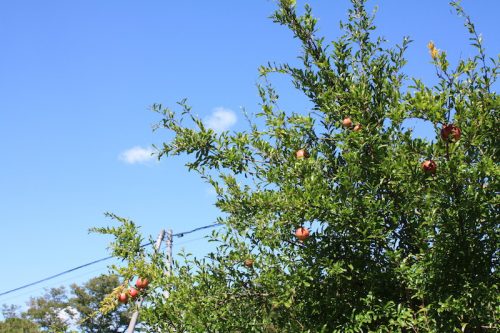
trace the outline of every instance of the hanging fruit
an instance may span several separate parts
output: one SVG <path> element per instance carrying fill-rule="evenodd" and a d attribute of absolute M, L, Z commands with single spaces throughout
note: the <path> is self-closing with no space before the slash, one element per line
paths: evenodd
<path fill-rule="evenodd" d="M 143 278 L 139 277 L 136 282 L 135 285 L 139 290 L 144 289 L 148 287 L 149 282 L 147 278 Z"/>
<path fill-rule="evenodd" d="M 309 156 L 309 154 L 305 149 L 301 149 L 296 152 L 296 158 L 299 159 L 308 158 Z"/>
<path fill-rule="evenodd" d="M 441 138 L 445 141 L 450 142 L 459 140 L 461 136 L 461 129 L 453 124 L 446 124 L 442 127 L 441 132 Z"/>
<path fill-rule="evenodd" d="M 301 227 L 296 230 L 295 235 L 300 241 L 304 241 L 305 240 L 309 237 L 310 233 L 308 229 L 303 227 Z"/>
<path fill-rule="evenodd" d="M 118 300 L 119 302 L 124 304 L 127 303 L 128 299 L 128 297 L 127 293 L 123 292 L 118 295 Z"/>
<path fill-rule="evenodd" d="M 347 117 L 343 119 L 342 124 L 344 127 L 348 128 L 352 127 L 353 122 L 352 121 L 350 117 Z"/>
<path fill-rule="evenodd" d="M 248 259 L 245 259 L 244 264 L 246 267 L 251 268 L 253 267 L 254 261 L 254 260 L 250 258 L 246 258 Z"/>
<path fill-rule="evenodd" d="M 422 161 L 421 167 L 423 171 L 427 174 L 435 174 L 437 167 L 437 165 L 435 161 L 431 160 L 427 160 L 423 162 Z"/>
<path fill-rule="evenodd" d="M 137 289 L 133 288 L 129 288 L 128 294 L 129 294 L 132 299 L 136 298 L 138 296 L 139 292 Z"/>

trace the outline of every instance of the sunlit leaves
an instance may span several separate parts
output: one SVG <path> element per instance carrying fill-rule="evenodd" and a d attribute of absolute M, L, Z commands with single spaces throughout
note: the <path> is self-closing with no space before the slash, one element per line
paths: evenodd
<path fill-rule="evenodd" d="M 185 101 L 180 102 L 181 111 L 175 112 L 161 106 L 153 107 L 163 117 L 158 126 L 174 136 L 159 149 L 161 158 L 184 154 L 189 156 L 188 169 L 196 171 L 215 191 L 224 229 L 215 232 L 210 239 L 218 244 L 217 250 L 203 259 L 184 257 L 185 261 L 176 263 L 174 276 L 162 277 L 164 264 L 156 257 L 146 266 L 141 250 L 136 256 L 137 238 L 127 238 L 136 230 L 125 221 L 122 229 L 99 229 L 118 238 L 113 252 L 130 262 L 122 272 L 130 276 L 137 269 L 154 274 L 158 289 L 168 289 L 171 296 L 167 300 L 160 291 L 152 294 L 145 315 L 145 324 L 157 330 L 171 331 L 264 332 L 449 332 L 457 329 L 473 331 L 492 326 L 498 319 L 498 213 L 498 115 L 500 100 L 490 89 L 498 72 L 497 62 L 488 63 L 478 34 L 467 16 L 466 24 L 478 56 L 459 61 L 455 68 L 448 60 L 445 51 L 429 43 L 431 66 L 435 66 L 438 83 L 430 88 L 417 78 L 408 79 L 402 71 L 410 39 L 406 36 L 400 45 L 389 47 L 383 38 L 375 36 L 374 15 L 367 12 L 365 1 L 353 0 L 347 21 L 342 23 L 343 35 L 331 44 L 319 35 L 318 22 L 307 5 L 300 15 L 294 1 L 281 0 L 272 19 L 290 30 L 302 45 L 301 66 L 271 63 L 259 69 L 264 83 L 257 88 L 262 101 L 255 119 L 248 116 L 249 130 L 217 133 L 205 126 Z M 269 83 L 273 75 L 286 75 L 314 106 L 307 112 L 290 112 L 279 107 L 279 95 Z M 419 120 L 436 137 L 429 139 L 415 137 L 405 124 L 410 120 Z M 442 140 L 440 130 L 449 123 L 461 130 L 461 136 L 455 140 Z M 311 232 L 307 239 L 297 240 L 293 231 L 304 226 Z M 437 169 L 422 170 L 422 162 L 433 160 Z M 352 126 L 342 126 L 344 117 L 352 118 Z M 243 263 L 250 257 L 255 261 L 250 269 Z M 452 4 L 460 15 L 465 15 L 457 4 Z"/>

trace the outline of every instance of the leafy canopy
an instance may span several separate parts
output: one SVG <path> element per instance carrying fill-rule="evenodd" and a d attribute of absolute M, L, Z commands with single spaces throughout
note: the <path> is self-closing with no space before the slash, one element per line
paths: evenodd
<path fill-rule="evenodd" d="M 122 223 L 122 227 L 97 229 L 116 236 L 112 251 L 130 263 L 118 269 L 126 282 L 144 274 L 152 280 L 141 315 L 143 327 L 153 332 L 478 332 L 498 330 L 500 309 L 498 264 L 499 260 L 498 176 L 499 148 L 498 115 L 500 100 L 494 89 L 498 73 L 498 59 L 488 57 L 473 24 L 457 3 L 450 4 L 463 19 L 477 55 L 453 65 L 448 62 L 446 52 L 429 42 L 429 60 L 436 70 L 438 83 L 432 87 L 404 74 L 405 52 L 411 41 L 406 37 L 395 47 L 387 47 L 383 38 L 374 37 L 374 16 L 368 13 L 364 0 L 353 0 L 346 21 L 341 24 L 343 35 L 331 43 L 318 35 L 317 21 L 308 5 L 302 10 L 297 9 L 295 1 L 280 0 L 272 20 L 289 29 L 302 44 L 301 65 L 269 64 L 259 69 L 264 82 L 257 88 L 262 100 L 260 112 L 254 117 L 248 116 L 248 130 L 216 133 L 194 115 L 186 101 L 180 103 L 181 110 L 176 112 L 157 104 L 152 108 L 163 117 L 158 126 L 175 135 L 159 149 L 160 158 L 186 154 L 191 158 L 187 166 L 214 187 L 224 229 L 213 232 L 212 240 L 218 242 L 217 250 L 201 260 L 184 253 L 184 260 L 176 262 L 172 276 L 165 274 L 166 264 L 160 254 L 138 249 L 140 237 L 135 223 L 115 216 Z M 279 107 L 279 97 L 270 82 L 275 73 L 286 75 L 314 106 L 308 112 L 290 112 Z M 433 140 L 415 138 L 405 124 L 407 119 L 419 119 L 435 131 Z M 312 231 L 308 239 L 300 241 L 293 234 L 300 226 Z M 296 152 L 302 149 L 308 153 L 298 159 Z M 252 265 L 245 264 L 245 259 L 253 259 Z"/>

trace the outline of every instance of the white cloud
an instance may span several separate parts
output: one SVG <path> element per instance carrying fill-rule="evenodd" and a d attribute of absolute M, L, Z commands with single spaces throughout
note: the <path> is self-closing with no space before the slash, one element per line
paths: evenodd
<path fill-rule="evenodd" d="M 221 132 L 227 130 L 236 123 L 237 119 L 236 114 L 232 110 L 222 107 L 218 107 L 213 110 L 212 114 L 204 119 L 204 123 L 207 127 L 212 129 L 217 132 Z"/>
<path fill-rule="evenodd" d="M 128 164 L 132 164 L 145 163 L 152 160 L 156 157 L 153 155 L 154 151 L 152 148 L 143 148 L 139 146 L 135 146 L 121 153 L 119 157 L 120 160 Z"/>

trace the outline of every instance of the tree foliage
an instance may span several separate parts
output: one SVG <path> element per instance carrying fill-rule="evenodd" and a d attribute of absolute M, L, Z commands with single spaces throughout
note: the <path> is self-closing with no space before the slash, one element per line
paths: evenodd
<path fill-rule="evenodd" d="M 215 189 L 224 229 L 213 233 L 212 239 L 219 244 L 216 251 L 201 260 L 184 254 L 184 260 L 176 263 L 173 276 L 165 274 L 166 266 L 156 252 L 149 263 L 145 251 L 137 248 L 139 237 L 134 222 L 118 218 L 124 226 L 97 230 L 116 235 L 113 251 L 130 263 L 118 270 L 127 282 L 137 275 L 147 275 L 153 280 L 142 315 L 142 324 L 152 332 L 481 332 L 497 330 L 500 317 L 498 183 L 499 141 L 498 120 L 500 100 L 494 89 L 498 71 L 498 59 L 488 57 L 473 24 L 457 3 L 450 3 L 463 18 L 476 54 L 453 65 L 448 62 L 446 53 L 429 42 L 429 59 L 436 70 L 437 84 L 428 87 L 422 80 L 404 75 L 405 52 L 411 41 L 405 37 L 399 45 L 387 47 L 384 39 L 375 37 L 374 17 L 366 11 L 365 1 L 353 0 L 347 21 L 340 24 L 344 35 L 329 44 L 318 34 L 317 22 L 309 5 L 302 11 L 296 8 L 295 1 L 280 0 L 272 20 L 289 29 L 302 44 L 301 65 L 271 64 L 259 68 L 264 82 L 259 88 L 262 109 L 254 118 L 248 117 L 249 127 L 246 131 L 217 133 L 205 126 L 183 100 L 179 113 L 157 104 L 152 108 L 163 116 L 159 126 L 175 135 L 160 148 L 160 158 L 185 154 L 192 157 L 186 167 L 199 173 Z M 300 113 L 281 110 L 277 93 L 269 82 L 274 73 L 286 75 L 313 104 L 311 111 Z M 435 131 L 435 137 L 429 140 L 415 137 L 404 122 L 410 119 L 419 119 Z M 311 229 L 311 237 L 302 242 L 293 233 L 299 226 Z M 309 155 L 297 159 L 296 151 L 305 149 Z M 353 126 L 343 125 L 344 118 L 351 118 Z M 253 259 L 253 265 L 244 265 L 247 258 Z"/>
<path fill-rule="evenodd" d="M 19 306 L 13 305 L 8 306 L 4 304 L 2 307 L 2 314 L 5 319 L 4 321 L 0 321 L 0 333 L 39 333 L 41 332 L 38 325 L 27 319 L 20 318 L 19 314 L 20 308 Z"/>
<path fill-rule="evenodd" d="M 45 294 L 39 297 L 31 297 L 25 310 L 15 305 L 3 305 L 2 311 L 5 321 L 0 323 L 0 333 L 26 333 L 53 332 L 57 333 L 74 332 L 73 328 L 78 328 L 79 332 L 92 333 L 111 333 L 124 332 L 130 319 L 130 312 L 128 308 L 115 306 L 113 310 L 104 314 L 99 311 L 103 299 L 121 285 L 117 275 L 108 275 L 104 274 L 93 278 L 81 285 L 73 284 L 70 287 L 71 294 L 65 287 L 51 288 Z M 21 330 L 26 328 L 26 332 Z"/>
<path fill-rule="evenodd" d="M 102 300 L 117 287 L 121 284 L 117 275 L 101 275 L 91 279 L 81 286 L 74 284 L 71 287 L 71 291 L 74 296 L 69 301 L 70 306 L 78 313 L 79 319 L 78 326 L 82 332 L 89 333 L 103 333 L 124 332 L 128 324 L 130 317 L 129 311 L 124 307 L 117 307 L 114 311 L 104 314 L 99 312 Z"/>
<path fill-rule="evenodd" d="M 39 333 L 41 332 L 36 324 L 27 319 L 12 317 L 13 318 L 8 318 L 4 321 L 0 323 L 0 333 Z"/>
<path fill-rule="evenodd" d="M 69 306 L 68 298 L 66 290 L 64 287 L 50 288 L 42 297 L 31 297 L 28 303 L 28 309 L 22 313 L 22 317 L 28 319 L 36 324 L 44 331 L 60 333 L 61 332 L 66 332 L 69 330 L 71 319 L 74 315 Z"/>

